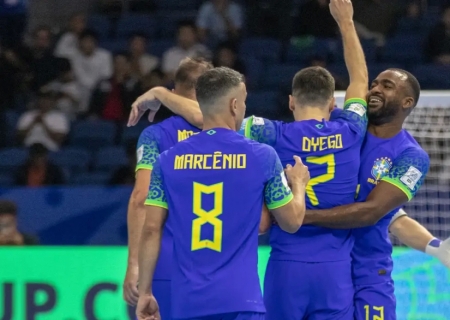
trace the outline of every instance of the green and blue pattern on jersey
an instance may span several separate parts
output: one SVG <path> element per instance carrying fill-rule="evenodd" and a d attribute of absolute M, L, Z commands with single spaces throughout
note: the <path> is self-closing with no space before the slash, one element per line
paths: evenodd
<path fill-rule="evenodd" d="M 155 163 L 152 173 L 150 186 L 148 196 L 145 202 L 145 205 L 149 205 L 156 206 L 163 208 L 168 209 L 168 206 L 166 196 L 164 189 L 162 172 L 158 160 Z"/>

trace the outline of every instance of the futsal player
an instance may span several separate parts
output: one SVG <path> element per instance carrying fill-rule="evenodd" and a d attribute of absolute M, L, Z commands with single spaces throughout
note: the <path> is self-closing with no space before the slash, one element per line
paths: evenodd
<path fill-rule="evenodd" d="M 396 304 L 394 293 L 394 285 L 391 275 L 393 266 L 392 257 L 392 245 L 388 236 L 388 229 L 392 219 L 402 206 L 413 198 L 423 183 L 429 168 L 429 158 L 427 154 L 407 131 L 402 129 L 404 121 L 416 105 L 420 94 L 420 85 L 416 78 L 409 72 L 399 69 L 388 69 L 380 74 L 373 82 L 367 95 L 369 123 L 368 131 L 361 154 L 361 166 L 359 175 L 360 187 L 356 203 L 327 210 L 319 210 L 309 211 L 307 222 L 320 226 L 339 229 L 358 228 L 353 231 L 355 243 L 352 253 L 353 265 L 353 279 L 355 286 L 355 320 L 377 319 L 394 320 Z M 430 247 L 439 246 L 439 242 L 430 242 Z"/>
<path fill-rule="evenodd" d="M 174 116 L 158 124 L 150 126 L 143 131 L 139 139 L 137 149 L 136 182 L 128 205 L 128 261 L 126 274 L 123 287 L 123 295 L 126 302 L 131 305 L 136 305 L 138 298 L 137 282 L 138 278 L 138 248 L 142 227 L 145 217 L 145 210 L 144 203 L 148 193 L 153 166 L 159 154 L 179 142 L 201 131 L 196 127 L 191 125 L 181 117 Z M 172 228 L 167 223 L 163 236 L 161 253 L 153 280 L 153 290 L 160 304 L 161 313 L 165 320 L 170 319 L 170 287 L 172 252 Z M 172 99 L 176 101 L 177 97 L 184 97 L 183 103 L 196 100 L 195 85 L 200 75 L 212 68 L 211 64 L 203 60 L 187 58 L 181 62 L 175 76 L 175 87 Z"/>
<path fill-rule="evenodd" d="M 250 140 L 237 133 L 245 114 L 246 90 L 242 74 L 227 68 L 215 68 L 204 73 L 198 80 L 196 87 L 197 98 L 203 115 L 203 131 L 171 148 L 160 155 L 153 169 L 149 194 L 145 203 L 148 207 L 139 250 L 139 300 L 136 313 L 139 319 L 160 319 L 157 301 L 153 295 L 152 280 L 159 253 L 163 226 L 167 217 L 173 226 L 174 258 L 172 280 L 172 315 L 174 319 L 251 320 L 264 319 L 264 308 L 257 270 L 258 229 L 264 200 L 280 226 L 288 232 L 296 232 L 301 226 L 305 209 L 305 190 L 309 177 L 308 169 L 302 164 L 300 158 L 296 157 L 294 166 L 287 166 L 286 171 L 292 190 L 288 186 L 281 163 L 273 148 Z"/>

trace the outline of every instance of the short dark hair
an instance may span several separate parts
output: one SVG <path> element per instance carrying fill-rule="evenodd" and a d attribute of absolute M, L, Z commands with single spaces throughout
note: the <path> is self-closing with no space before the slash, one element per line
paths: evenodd
<path fill-rule="evenodd" d="M 202 58 L 184 58 L 181 62 L 175 74 L 174 81 L 176 85 L 180 85 L 186 90 L 191 90 L 195 89 L 196 84 L 199 77 L 205 72 L 213 68 L 213 65 L 208 61 Z"/>
<path fill-rule="evenodd" d="M 211 111 L 210 107 L 219 99 L 226 95 L 233 89 L 237 87 L 244 82 L 244 76 L 238 72 L 229 68 L 223 67 L 219 67 L 207 71 L 202 75 L 199 78 L 196 85 L 196 94 L 199 105 L 203 114 L 206 114 Z"/>
<path fill-rule="evenodd" d="M 16 204 L 12 201 L 6 200 L 0 200 L 0 216 L 2 215 L 6 215 L 8 214 L 16 216 L 17 214 L 17 208 Z"/>
<path fill-rule="evenodd" d="M 411 73 L 405 70 L 397 68 L 391 68 L 387 70 L 389 70 L 402 73 L 408 78 L 405 80 L 406 86 L 408 91 L 407 94 L 413 97 L 414 101 L 413 109 L 417 104 L 420 97 L 420 95 L 421 89 L 420 84 L 416 77 Z"/>
<path fill-rule="evenodd" d="M 292 84 L 292 94 L 299 104 L 305 106 L 311 105 L 312 106 L 323 106 L 333 97 L 335 89 L 335 81 L 330 72 L 323 68 L 315 66 L 317 67 L 310 67 L 300 70 L 294 77 Z"/>

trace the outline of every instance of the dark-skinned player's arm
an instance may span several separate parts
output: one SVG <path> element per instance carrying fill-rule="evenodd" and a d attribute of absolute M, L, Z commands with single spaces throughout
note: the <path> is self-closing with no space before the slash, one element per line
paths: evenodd
<path fill-rule="evenodd" d="M 338 229 L 356 228 L 374 225 L 388 213 L 402 206 L 413 198 L 423 183 L 429 168 L 429 158 L 426 152 L 421 149 L 415 148 L 411 148 L 406 150 L 394 160 L 394 163 L 387 176 L 383 177 L 369 195 L 365 201 L 337 207 L 327 210 L 313 210 L 307 211 L 304 223 L 313 224 L 319 226 Z"/>
<path fill-rule="evenodd" d="M 149 306 L 155 300 L 152 289 L 153 278 L 161 247 L 161 242 L 163 230 L 168 214 L 168 206 L 166 198 L 162 171 L 160 165 L 159 158 L 155 163 L 152 173 L 150 187 L 148 191 L 148 196 L 145 202 L 145 220 L 143 224 L 139 247 L 139 297 L 136 314 L 145 314 L 146 316 L 155 315 L 152 311 L 156 312 L 159 310 L 149 310 Z"/>
<path fill-rule="evenodd" d="M 161 103 L 175 114 L 179 115 L 196 127 L 201 128 L 203 124 L 203 117 L 198 104 L 196 101 L 183 97 L 174 93 L 163 87 L 156 87 L 151 89 L 136 99 L 132 106 L 129 119 L 128 125 L 131 126 L 135 125 L 146 111 L 155 107 L 155 103 Z M 150 111 L 149 117 L 149 121 L 153 121 L 154 112 Z"/>
<path fill-rule="evenodd" d="M 136 305 L 138 298 L 137 282 L 138 276 L 138 258 L 139 244 L 142 228 L 145 218 L 145 207 L 144 203 L 147 197 L 150 183 L 153 166 L 159 154 L 159 148 L 154 127 L 148 127 L 141 135 L 138 141 L 136 173 L 136 178 L 133 190 L 129 201 L 127 215 L 128 243 L 128 253 L 127 268 L 123 286 L 123 299 L 130 305 Z"/>

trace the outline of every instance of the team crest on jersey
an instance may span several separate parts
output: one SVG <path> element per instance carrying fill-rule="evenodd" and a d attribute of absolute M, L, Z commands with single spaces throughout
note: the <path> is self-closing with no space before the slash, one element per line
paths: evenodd
<path fill-rule="evenodd" d="M 374 162 L 374 164 L 371 171 L 372 177 L 374 178 L 374 182 L 381 180 L 384 176 L 388 174 L 392 166 L 392 161 L 390 158 L 386 157 L 381 157 L 383 158 L 377 158 Z"/>

